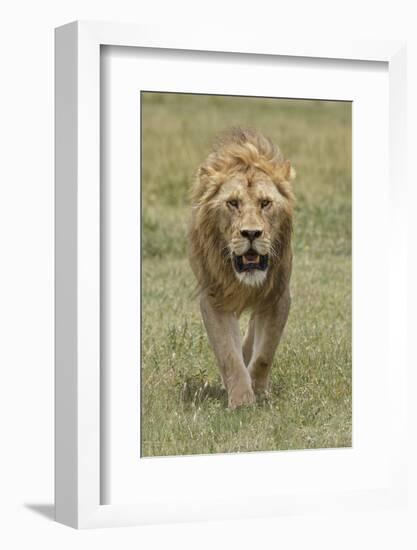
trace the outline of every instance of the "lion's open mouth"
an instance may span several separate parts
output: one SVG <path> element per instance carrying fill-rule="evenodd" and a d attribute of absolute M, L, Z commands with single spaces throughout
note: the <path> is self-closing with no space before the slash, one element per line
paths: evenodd
<path fill-rule="evenodd" d="M 268 266 L 268 255 L 259 255 L 255 250 L 249 250 L 243 255 L 233 255 L 234 266 L 237 272 L 240 273 L 249 271 L 258 270 L 265 271 Z"/>

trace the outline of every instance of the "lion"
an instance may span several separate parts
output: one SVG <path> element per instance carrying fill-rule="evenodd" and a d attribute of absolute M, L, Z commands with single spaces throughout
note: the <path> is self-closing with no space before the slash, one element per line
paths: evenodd
<path fill-rule="evenodd" d="M 290 280 L 292 268 L 292 250 L 291 243 L 294 199 L 291 183 L 296 173 L 276 145 L 256 130 L 233 128 L 218 138 L 211 152 L 199 168 L 191 191 L 192 211 L 188 235 L 188 254 L 191 267 L 196 277 L 202 317 L 210 343 L 216 357 L 222 381 L 227 391 L 229 409 L 254 403 L 257 395 L 267 394 L 273 358 L 288 318 L 290 307 Z M 242 343 L 238 319 L 246 309 L 251 313 L 247 330 Z"/>

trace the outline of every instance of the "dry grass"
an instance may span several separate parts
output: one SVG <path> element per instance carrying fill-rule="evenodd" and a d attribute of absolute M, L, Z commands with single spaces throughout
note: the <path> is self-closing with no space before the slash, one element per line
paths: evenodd
<path fill-rule="evenodd" d="M 349 103 L 198 96 L 146 93 L 142 97 L 142 319 L 142 456 L 335 447 L 350 446 L 351 442 L 351 107 Z M 231 413 L 226 408 L 226 400 L 193 294 L 194 280 L 185 255 L 185 232 L 189 212 L 187 193 L 197 166 L 207 153 L 216 134 L 232 125 L 256 127 L 277 142 L 298 172 L 294 187 L 297 199 L 294 235 L 294 269 L 292 283 L 293 304 L 286 330 L 275 360 L 272 377 L 272 395 L 270 399 Z"/>

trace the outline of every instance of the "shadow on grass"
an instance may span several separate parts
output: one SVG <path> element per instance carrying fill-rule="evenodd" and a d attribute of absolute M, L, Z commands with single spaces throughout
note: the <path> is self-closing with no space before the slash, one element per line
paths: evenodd
<path fill-rule="evenodd" d="M 281 398 L 284 391 L 284 386 L 282 382 L 271 382 L 271 384 L 268 392 L 270 397 L 275 398 Z"/>
<path fill-rule="evenodd" d="M 185 379 L 181 388 L 181 398 L 184 403 L 196 406 L 200 405 L 205 402 L 211 400 L 215 400 L 225 407 L 228 405 L 228 397 L 225 388 L 219 383 L 204 381 L 199 378 L 190 377 Z M 257 403 L 260 405 L 264 405 L 270 401 L 281 398 L 284 389 L 282 384 L 278 382 L 271 383 L 271 385 L 267 394 L 257 396 Z"/>
<path fill-rule="evenodd" d="M 227 407 L 227 391 L 218 383 L 203 382 L 199 379 L 191 378 L 187 378 L 184 382 L 181 391 L 181 397 L 184 402 L 190 404 L 199 405 L 204 402 L 210 400 L 217 400 Z"/>

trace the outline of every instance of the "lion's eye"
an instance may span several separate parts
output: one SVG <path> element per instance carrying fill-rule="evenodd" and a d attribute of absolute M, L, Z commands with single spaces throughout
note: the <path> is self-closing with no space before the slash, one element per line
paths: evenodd
<path fill-rule="evenodd" d="M 227 205 L 232 208 L 238 208 L 239 204 L 238 206 L 238 201 L 236 200 L 229 200 L 228 202 L 227 200 Z"/>
<path fill-rule="evenodd" d="M 261 207 L 262 209 L 265 208 L 270 205 L 271 201 L 267 200 L 262 200 L 261 203 Z"/>

